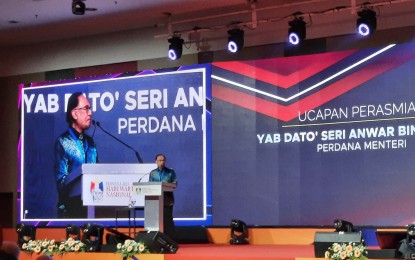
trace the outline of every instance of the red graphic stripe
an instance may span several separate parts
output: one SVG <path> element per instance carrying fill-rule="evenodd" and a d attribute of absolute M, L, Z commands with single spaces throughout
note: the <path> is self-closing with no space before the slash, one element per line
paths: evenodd
<path fill-rule="evenodd" d="M 285 118 L 287 107 L 270 101 L 255 97 L 255 96 L 238 91 L 215 84 L 212 84 L 212 96 L 219 99 L 247 109 L 285 121 L 292 120 L 286 116 Z"/>
<path fill-rule="evenodd" d="M 343 52 L 339 52 L 313 55 L 293 57 L 272 59 L 262 61 L 242 62 L 237 61 L 229 62 L 213 63 L 214 66 L 255 79 L 286 89 L 316 74 L 349 56 L 355 53 L 357 51 L 345 51 Z M 291 71 L 289 68 L 296 68 L 296 70 Z M 272 69 L 276 71 L 271 71 Z"/>
<path fill-rule="evenodd" d="M 330 85 L 325 88 L 302 99 L 290 105 L 286 106 L 248 94 L 216 84 L 213 84 L 212 89 L 212 96 L 214 97 L 228 102 L 257 112 L 286 122 L 298 117 L 298 112 L 304 113 L 304 111 L 314 109 L 353 89 L 385 72 L 394 68 L 414 58 L 415 52 L 409 53 L 408 52 L 404 55 L 395 55 L 392 59 L 382 60 L 372 64 Z"/>

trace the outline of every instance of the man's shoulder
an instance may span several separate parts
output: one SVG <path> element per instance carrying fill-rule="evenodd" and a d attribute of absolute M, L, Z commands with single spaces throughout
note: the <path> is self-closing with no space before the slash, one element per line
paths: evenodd
<path fill-rule="evenodd" d="M 87 143 L 94 143 L 94 141 L 92 137 L 86 134 L 84 134 L 84 138 L 89 142 Z"/>
<path fill-rule="evenodd" d="M 174 172 L 174 169 L 172 168 L 164 167 L 164 172 Z M 158 168 L 156 168 L 154 169 L 149 173 L 158 172 L 159 171 Z"/>
<path fill-rule="evenodd" d="M 172 168 L 165 167 L 165 171 L 168 172 L 174 172 L 176 171 Z"/>
<path fill-rule="evenodd" d="M 70 138 L 70 134 L 68 130 L 66 130 L 66 131 L 60 134 L 57 138 L 58 141 L 64 140 Z"/>

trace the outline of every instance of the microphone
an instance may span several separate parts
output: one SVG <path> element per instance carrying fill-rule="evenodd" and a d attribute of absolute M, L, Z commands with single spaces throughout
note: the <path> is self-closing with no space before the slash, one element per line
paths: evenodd
<path fill-rule="evenodd" d="M 93 123 L 95 122 L 96 126 L 98 126 L 102 131 L 116 140 L 128 148 L 135 152 L 135 154 L 137 158 L 140 163 L 143 163 L 143 161 L 138 151 L 137 151 L 133 148 L 121 140 L 104 129 L 101 126 L 99 121 L 95 121 L 93 119 Z"/>
<path fill-rule="evenodd" d="M 94 129 L 91 137 L 93 138 L 94 134 L 95 134 L 96 128 L 97 124 L 96 126 L 96 121 L 94 120 L 92 120 L 92 124 L 94 125 Z"/>
<path fill-rule="evenodd" d="M 150 174 L 151 173 L 147 173 L 143 175 L 143 177 L 142 175 L 138 181 L 138 182 L 142 182 L 141 181 L 143 178 L 144 177 Z"/>

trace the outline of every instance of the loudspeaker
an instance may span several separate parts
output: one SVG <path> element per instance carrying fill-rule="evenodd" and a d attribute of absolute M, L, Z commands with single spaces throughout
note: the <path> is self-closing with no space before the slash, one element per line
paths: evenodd
<path fill-rule="evenodd" d="M 209 243 L 207 232 L 206 228 L 203 226 L 176 226 L 175 229 L 175 234 L 174 239 L 177 243 L 182 244 L 204 244 Z"/>
<path fill-rule="evenodd" d="M 332 232 L 316 232 L 315 234 L 314 245 L 315 256 L 316 258 L 320 258 L 325 257 L 325 252 L 329 249 L 327 248 L 331 247 L 333 243 L 347 243 L 351 242 L 360 243 L 362 242 L 362 236 L 361 232 L 346 232 L 342 233 Z"/>
<path fill-rule="evenodd" d="M 165 234 L 161 232 L 157 231 L 151 231 L 147 232 L 145 231 L 141 231 L 136 235 L 135 240 L 138 242 L 142 242 L 149 250 L 152 253 L 172 254 L 176 253 L 179 247 L 178 244 Z"/>

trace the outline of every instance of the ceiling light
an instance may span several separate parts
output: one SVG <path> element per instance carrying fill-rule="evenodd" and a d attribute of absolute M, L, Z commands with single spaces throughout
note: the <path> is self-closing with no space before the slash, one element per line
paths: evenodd
<path fill-rule="evenodd" d="M 227 48 L 229 52 L 234 53 L 235 53 L 242 49 L 244 45 L 244 32 L 242 29 L 236 28 L 234 29 L 228 30 L 228 41 Z"/>
<path fill-rule="evenodd" d="M 363 9 L 357 13 L 359 17 L 357 20 L 357 30 L 359 34 L 363 36 L 367 36 L 374 32 L 376 29 L 377 25 L 376 12 L 368 8 Z"/>
<path fill-rule="evenodd" d="M 83 15 L 85 14 L 86 6 L 83 0 L 73 0 L 72 3 L 72 13 L 75 15 Z"/>
<path fill-rule="evenodd" d="M 184 40 L 179 37 L 181 36 L 174 35 L 167 41 L 171 44 L 169 46 L 168 57 L 172 60 L 176 60 L 181 58 L 182 54 Z"/>
<path fill-rule="evenodd" d="M 296 17 L 291 21 L 289 21 L 288 25 L 290 26 L 288 32 L 288 42 L 294 45 L 297 45 L 303 41 L 306 37 L 306 24 L 303 19 L 303 17 Z"/>

